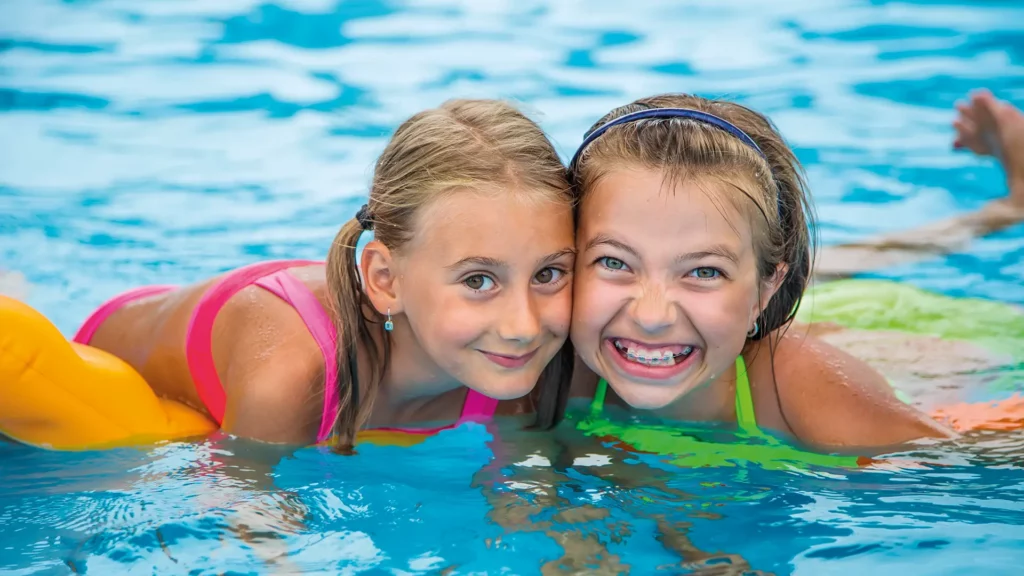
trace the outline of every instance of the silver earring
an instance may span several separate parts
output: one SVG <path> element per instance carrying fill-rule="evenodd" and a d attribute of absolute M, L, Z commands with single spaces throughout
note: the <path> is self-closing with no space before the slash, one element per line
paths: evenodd
<path fill-rule="evenodd" d="M 389 332 L 393 330 L 394 327 L 391 316 L 390 309 L 388 309 L 387 314 L 387 319 L 384 324 L 384 329 Z"/>
<path fill-rule="evenodd" d="M 756 319 L 750 331 L 747 332 L 747 337 L 750 338 L 754 338 L 759 332 L 759 325 Z"/>

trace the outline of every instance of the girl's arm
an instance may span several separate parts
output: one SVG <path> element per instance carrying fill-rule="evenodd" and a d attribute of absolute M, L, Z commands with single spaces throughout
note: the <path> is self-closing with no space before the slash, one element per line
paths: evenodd
<path fill-rule="evenodd" d="M 316 341 L 293 308 L 272 294 L 256 287 L 250 287 L 234 296 L 220 312 L 214 325 L 214 333 L 218 342 L 224 342 L 221 349 L 213 348 L 225 394 L 226 402 L 222 430 L 233 435 L 273 444 L 308 446 L 316 441 L 324 406 L 325 362 Z"/>
<path fill-rule="evenodd" d="M 865 272 L 914 262 L 928 257 L 960 251 L 967 247 L 974 238 L 994 233 L 1024 221 L 1024 180 L 1013 194 L 1017 194 L 988 203 L 980 210 L 914 229 L 881 236 L 856 243 L 824 247 L 815 263 L 814 276 L 816 280 L 841 279 Z"/>
<path fill-rule="evenodd" d="M 264 563 L 263 569 L 272 574 L 293 574 L 301 571 L 289 561 L 288 538 L 304 532 L 309 510 L 297 493 L 276 487 L 274 469 L 282 459 L 315 442 L 323 410 L 324 362 L 316 343 L 292 308 L 268 292 L 254 288 L 247 288 L 227 302 L 214 324 L 214 334 L 223 334 L 224 348 L 215 349 L 220 377 L 225 390 L 226 402 L 222 431 L 237 437 L 211 440 L 212 475 L 218 480 L 210 495 L 226 500 L 218 505 L 232 511 L 227 520 L 230 532 L 249 546 Z"/>
<path fill-rule="evenodd" d="M 956 435 L 922 412 L 900 400 L 882 375 L 866 363 L 800 330 L 790 330 L 780 337 L 772 361 L 765 357 L 775 368 L 759 369 L 752 377 L 764 382 L 774 376 L 780 410 L 793 435 L 800 441 L 810 446 L 842 452 L 869 449 L 877 452 L 923 438 L 952 438 Z"/>

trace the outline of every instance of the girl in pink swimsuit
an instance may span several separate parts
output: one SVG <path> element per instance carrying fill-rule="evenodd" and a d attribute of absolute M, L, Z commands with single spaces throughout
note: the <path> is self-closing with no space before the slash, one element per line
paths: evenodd
<path fill-rule="evenodd" d="M 368 428 L 428 433 L 440 428 L 410 426 L 426 422 L 448 424 L 491 417 L 498 409 L 510 413 L 533 412 L 534 404 L 564 405 L 573 353 L 566 343 L 571 311 L 571 273 L 574 262 L 572 209 L 565 172 L 554 148 L 538 126 L 506 103 L 486 100 L 456 100 L 413 116 L 399 127 L 376 164 L 368 202 L 339 231 L 325 263 L 295 260 L 252 264 L 203 283 L 186 287 L 146 286 L 115 297 L 90 316 L 73 339 L 114 353 L 137 369 L 158 394 L 204 411 L 227 432 L 264 441 L 299 444 L 331 440 L 339 450 L 351 449 L 357 430 Z M 375 233 L 357 263 L 355 247 L 363 231 Z M 551 427 L 560 409 L 537 415 L 536 426 Z"/>

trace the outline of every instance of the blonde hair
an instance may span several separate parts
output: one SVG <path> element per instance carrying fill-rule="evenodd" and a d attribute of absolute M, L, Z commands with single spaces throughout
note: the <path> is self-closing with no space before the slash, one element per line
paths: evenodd
<path fill-rule="evenodd" d="M 326 272 L 337 332 L 337 379 L 339 406 L 333 430 L 336 451 L 350 452 L 357 432 L 367 421 L 390 358 L 389 339 L 382 327 L 383 316 L 371 306 L 362 289 L 356 263 L 355 246 L 366 225 L 374 230 L 375 239 L 396 252 L 414 237 L 417 215 L 430 203 L 461 188 L 512 188 L 566 204 L 573 201 L 564 167 L 551 143 L 537 125 L 508 103 L 495 100 L 449 100 L 437 108 L 417 113 L 400 125 L 376 163 L 368 202 L 360 214 L 344 224 L 335 239 L 327 257 Z M 569 343 L 546 368 L 535 391 L 539 405 L 564 407 L 572 361 L 572 349 Z M 360 346 L 367 352 L 370 364 L 370 379 L 360 388 L 357 383 L 356 353 Z M 538 416 L 536 425 L 545 428 L 555 425 L 562 411 L 555 407 Z M 378 346 L 373 336 L 375 331 L 384 346 Z"/>
<path fill-rule="evenodd" d="M 614 110 L 597 122 L 587 133 L 619 117 L 644 110 L 664 108 L 686 108 L 715 115 L 739 128 L 757 144 L 764 156 L 732 134 L 710 124 L 687 118 L 653 118 L 624 123 L 610 128 L 584 150 L 573 169 L 572 176 L 580 203 L 604 175 L 617 168 L 633 166 L 663 171 L 669 183 L 688 181 L 717 181 L 728 185 L 740 194 L 728 196 L 739 209 L 749 213 L 752 203 L 760 217 L 753 218 L 755 247 L 759 276 L 764 280 L 775 274 L 779 263 L 784 263 L 789 268 L 779 288 L 757 320 L 757 333 L 750 339 L 760 339 L 792 320 L 808 283 L 812 260 L 813 209 L 800 163 L 770 120 L 761 114 L 737 103 L 712 100 L 685 94 L 667 94 L 642 99 Z"/>

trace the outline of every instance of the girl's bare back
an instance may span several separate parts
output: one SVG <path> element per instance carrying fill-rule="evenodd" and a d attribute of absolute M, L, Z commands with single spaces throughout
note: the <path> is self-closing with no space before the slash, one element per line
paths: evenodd
<path fill-rule="evenodd" d="M 318 345 L 295 310 L 276 296 L 257 286 L 248 286 L 230 298 L 217 314 L 213 324 L 211 355 L 227 399 L 223 427 L 226 431 L 268 440 L 306 442 L 315 437 L 320 420 L 324 362 Z M 91 345 L 114 354 L 134 367 L 160 396 L 175 400 L 210 415 L 197 390 L 186 355 L 186 342 L 189 323 L 201 298 L 221 277 L 129 303 L 106 319 L 90 341 Z M 324 266 L 306 266 L 289 269 L 288 273 L 302 282 L 326 308 Z"/>

